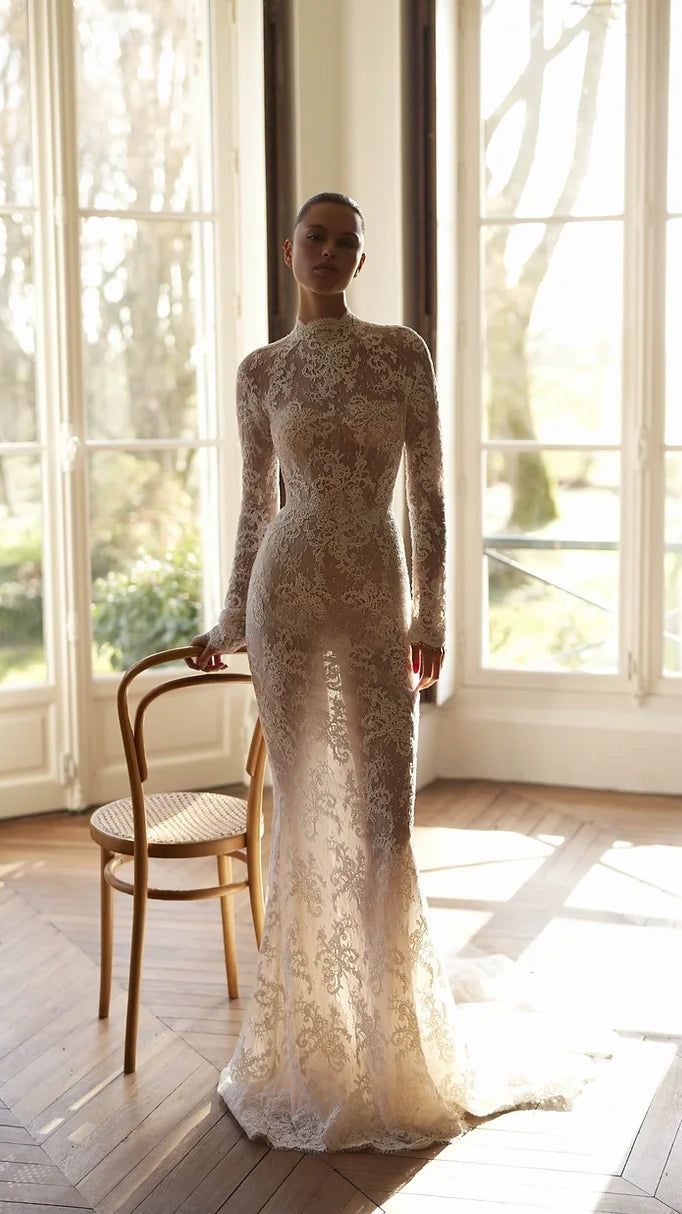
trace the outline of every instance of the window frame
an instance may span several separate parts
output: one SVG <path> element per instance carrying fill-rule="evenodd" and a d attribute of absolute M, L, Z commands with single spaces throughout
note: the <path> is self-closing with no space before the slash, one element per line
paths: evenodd
<path fill-rule="evenodd" d="M 401 119 L 403 180 L 401 224 L 405 235 L 403 251 L 403 323 L 418 332 L 428 345 L 435 366 L 437 359 L 437 233 L 436 194 L 437 185 L 435 57 L 436 51 L 436 0 L 404 0 L 401 11 L 401 78 L 403 82 Z M 408 574 L 412 579 L 412 539 L 408 522 L 406 487 L 403 468 L 403 540 L 408 558 Z M 437 682 L 419 693 L 421 704 L 437 704 L 440 690 Z"/>
<path fill-rule="evenodd" d="M 220 521 L 230 515 L 224 497 L 234 473 L 233 460 L 225 459 L 226 440 L 236 438 L 236 420 L 219 403 L 229 396 L 224 387 L 236 370 L 236 319 L 240 315 L 239 276 L 232 233 L 237 230 L 238 204 L 235 176 L 237 165 L 233 99 L 223 83 L 225 62 L 235 62 L 234 32 L 236 10 L 207 0 L 207 25 L 211 81 L 209 101 L 213 132 L 211 164 L 215 189 L 211 210 L 153 213 L 132 208 L 118 212 L 80 209 L 78 194 L 77 93 L 75 62 L 75 6 L 51 0 L 42 9 L 39 0 L 27 0 L 40 58 L 35 80 L 41 122 L 37 158 L 50 161 L 40 165 L 41 193 L 38 206 L 53 219 L 45 246 L 45 266 L 55 281 L 55 291 L 39 293 L 49 301 L 40 339 L 45 360 L 55 369 L 59 385 L 60 468 L 63 478 L 64 507 L 57 563 L 67 572 L 63 582 L 63 613 L 69 632 L 91 644 L 88 458 L 91 451 L 158 451 L 181 447 L 215 452 L 209 472 L 211 482 L 201 522 L 215 530 L 207 538 L 207 551 L 224 554 L 218 576 L 205 561 L 205 612 L 213 616 L 221 603 L 228 561 Z M 213 293 L 216 324 L 205 329 L 211 345 L 206 371 L 213 374 L 206 407 L 211 414 L 205 436 L 199 410 L 196 437 L 161 439 L 101 439 L 88 437 L 84 384 L 81 303 L 81 226 L 83 217 L 102 214 L 154 222 L 211 223 L 213 256 L 208 264 L 214 282 L 204 281 L 196 315 L 202 315 L 206 292 Z M 90 668 L 89 651 L 81 653 L 79 681 L 118 681 L 119 673 L 98 674 Z M 70 440 L 76 456 L 71 462 L 61 458 Z"/>
<path fill-rule="evenodd" d="M 199 521 L 212 529 L 205 542 L 205 612 L 208 625 L 220 609 L 231 564 L 236 515 L 239 507 L 241 464 L 234 399 L 234 378 L 241 351 L 261 338 L 262 280 L 265 268 L 247 247 L 252 235 L 264 233 L 261 213 L 247 204 L 255 182 L 260 187 L 258 139 L 242 174 L 238 150 L 252 121 L 258 121 L 262 77 L 237 54 L 241 43 L 262 48 L 262 26 L 242 0 L 207 0 L 211 89 L 213 205 L 209 212 L 167 213 L 171 221 L 193 223 L 207 217 L 213 226 L 211 281 L 205 280 L 196 313 L 201 316 L 206 289 L 214 295 L 216 323 L 203 331 L 211 346 L 204 373 L 211 381 L 206 407 L 212 414 L 207 435 L 199 417 L 197 436 L 187 439 L 106 441 L 87 437 L 83 376 L 80 266 L 82 213 L 78 199 L 75 54 L 76 5 L 59 0 L 26 0 L 33 165 L 35 181 L 33 207 L 11 206 L 6 210 L 31 214 L 34 225 L 34 285 L 36 300 L 36 404 L 39 431 L 35 443 L 10 445 L 17 454 L 28 448 L 43 461 L 43 623 L 47 678 L 41 683 L 0 687 L 0 712 L 20 719 L 29 709 L 40 715 L 45 766 L 5 785 L 28 790 L 11 795 L 28 812 L 62 804 L 75 809 L 91 803 L 99 779 L 110 777 L 98 769 L 96 709 L 100 701 L 112 701 L 121 674 L 96 674 L 91 665 L 91 584 L 87 469 L 89 450 L 122 448 L 133 451 L 176 447 L 208 449 L 214 453 L 206 508 Z M 169 676 L 165 670 L 141 677 L 149 685 Z M 121 211 L 121 218 L 148 218 L 147 211 Z M 235 234 L 245 229 L 247 238 L 235 242 Z"/>
<path fill-rule="evenodd" d="M 661 674 L 663 602 L 663 425 L 664 393 L 661 347 L 665 306 L 665 191 L 667 148 L 667 86 L 669 23 L 669 0 L 629 0 L 626 19 L 625 192 L 623 219 L 624 277 L 622 356 L 623 398 L 621 460 L 620 604 L 621 611 L 619 672 L 611 674 L 492 669 L 482 666 L 482 610 L 486 568 L 482 553 L 482 452 L 499 444 L 481 442 L 482 317 L 479 242 L 480 204 L 479 198 L 480 156 L 479 134 L 480 0 L 458 0 L 457 112 L 458 176 L 458 360 L 456 399 L 458 514 L 460 518 L 457 549 L 457 636 L 461 683 L 470 687 L 628 693 L 637 704 L 654 694 L 678 696 L 682 691 L 675 678 Z M 538 441 L 540 451 L 552 446 Z"/>

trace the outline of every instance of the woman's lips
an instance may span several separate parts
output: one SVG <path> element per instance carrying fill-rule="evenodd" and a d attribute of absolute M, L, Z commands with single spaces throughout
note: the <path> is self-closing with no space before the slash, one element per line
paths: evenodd
<path fill-rule="evenodd" d="M 326 274 L 336 275 L 338 272 L 335 267 L 327 266 L 314 266 L 315 271 Z"/>

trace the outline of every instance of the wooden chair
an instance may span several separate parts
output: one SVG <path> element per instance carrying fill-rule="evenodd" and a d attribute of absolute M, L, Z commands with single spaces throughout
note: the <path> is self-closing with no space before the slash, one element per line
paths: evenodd
<path fill-rule="evenodd" d="M 238 998 L 233 895 L 237 890 L 248 888 L 257 943 L 260 949 L 264 918 L 261 859 L 261 839 L 264 828 L 262 806 L 266 750 L 259 717 L 253 730 L 246 766 L 249 779 L 247 799 L 208 792 L 143 793 L 148 774 L 143 732 L 146 709 L 161 695 L 189 686 L 251 682 L 251 674 L 210 672 L 176 677 L 150 689 L 141 698 L 131 725 L 127 696 L 133 680 L 147 668 L 200 653 L 196 645 L 153 654 L 133 664 L 123 675 L 118 690 L 117 705 L 129 780 L 131 796 L 99 807 L 91 814 L 90 833 L 101 849 L 101 965 L 99 1018 L 108 1017 L 111 991 L 113 939 L 113 889 L 133 895 L 133 919 L 125 1041 L 124 1073 L 135 1071 L 145 924 L 148 899 L 181 900 L 220 897 L 222 925 L 229 998 Z M 219 884 L 210 887 L 179 889 L 149 887 L 149 858 L 198 857 L 216 855 Z M 232 881 L 232 857 L 247 864 L 247 880 Z M 133 860 L 133 883 L 116 876 L 118 867 Z"/>

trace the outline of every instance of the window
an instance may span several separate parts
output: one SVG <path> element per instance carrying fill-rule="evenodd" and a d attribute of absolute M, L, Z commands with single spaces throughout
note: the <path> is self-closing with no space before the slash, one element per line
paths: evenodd
<path fill-rule="evenodd" d="M 177 644 L 201 629 L 203 538 L 211 536 L 210 519 L 215 516 L 215 388 L 214 205 L 208 5 L 205 0 L 160 0 L 122 5 L 119 0 L 79 0 L 75 21 L 77 77 L 76 97 L 84 410 L 86 440 L 95 671 L 122 669 L 151 648 Z"/>
<path fill-rule="evenodd" d="M 666 466 L 664 598 L 663 667 L 666 676 L 682 677 L 682 351 L 679 334 L 679 322 L 682 310 L 682 0 L 672 0 L 670 14 L 668 134 L 668 165 L 665 207 L 665 315 L 665 453 Z"/>
<path fill-rule="evenodd" d="M 43 624 L 43 489 L 46 471 L 46 446 L 37 395 L 36 320 L 38 210 L 34 156 L 27 15 L 25 0 L 2 0 L 0 7 L 0 154 L 3 163 L 0 178 L 0 339 L 2 343 L 2 406 L 0 410 L 0 682 L 9 685 L 45 683 L 47 671 Z"/>
<path fill-rule="evenodd" d="M 182 644 L 214 619 L 226 585 L 233 519 L 239 504 L 239 448 L 232 386 L 241 348 L 252 340 L 253 317 L 263 313 L 267 283 L 255 273 L 245 287 L 238 233 L 263 246 L 259 217 L 244 216 L 243 196 L 262 190 L 259 166 L 262 156 L 262 20 L 258 7 L 238 26 L 236 5 L 207 0 L 0 0 L 1 289 L 3 399 L 0 421 L 0 815 L 108 800 L 126 790 L 114 707 L 119 671 L 144 654 Z M 209 783 L 225 779 L 227 712 L 207 700 L 190 719 L 168 720 L 158 744 L 175 779 L 196 783 L 197 749 L 201 743 L 201 777 Z M 236 156 L 245 112 L 252 116 L 245 170 Z M 252 53 L 237 53 L 242 36 Z"/>
<path fill-rule="evenodd" d="M 88 535 L 93 669 L 98 674 L 119 670 L 150 649 L 180 642 L 201 627 L 205 594 L 215 601 L 215 577 L 205 586 L 204 542 L 216 544 L 217 495 L 215 209 L 209 0 L 82 0 L 59 9 L 75 70 L 74 88 L 60 94 L 64 131 L 75 130 L 74 144 L 63 147 L 64 192 L 45 188 L 40 200 L 33 163 L 32 109 L 40 79 L 30 89 L 30 17 L 39 42 L 44 11 L 22 0 L 3 0 L 0 9 L 2 158 L 3 405 L 0 438 L 1 589 L 0 679 L 6 684 L 32 683 L 49 677 L 44 645 L 42 564 L 46 433 L 61 426 L 62 470 L 74 474 L 82 450 L 87 458 L 74 510 L 83 512 L 67 541 L 74 566 L 87 567 L 78 541 Z M 34 301 L 49 290 L 49 248 L 37 249 L 40 210 L 58 220 L 66 272 L 77 261 L 81 292 L 70 298 L 65 282 L 65 327 L 58 359 L 78 358 L 69 371 L 69 399 L 59 416 L 59 401 L 40 391 L 41 363 L 54 354 L 47 332 L 41 351 Z M 71 201 L 77 213 L 78 240 L 74 243 L 67 219 Z M 68 171 L 74 157 L 76 197 L 68 199 Z M 79 635 L 89 634 L 88 622 L 80 620 Z M 57 588 L 46 586 L 48 603 Z"/>
<path fill-rule="evenodd" d="M 458 107 L 461 115 L 460 314 L 464 321 L 460 405 L 464 412 L 460 458 L 467 491 L 467 596 L 465 627 L 468 681 L 549 684 L 567 675 L 584 685 L 634 686 L 638 694 L 654 690 L 656 650 L 664 637 L 662 669 L 669 675 L 680 670 L 682 428 L 679 424 L 679 343 L 671 339 L 680 302 L 681 211 L 678 70 L 671 70 L 669 167 L 664 142 L 647 138 L 661 121 L 660 86 L 670 59 L 681 62 L 680 0 L 651 5 L 632 0 L 462 0 Z M 668 301 L 667 399 L 668 489 L 665 515 L 655 493 L 663 474 L 659 444 L 662 384 L 657 372 L 656 324 Z M 665 577 L 663 628 L 658 631 L 650 611 Z M 657 234 L 667 222 L 667 260 L 657 257 Z M 656 205 L 668 180 L 668 210 Z"/>

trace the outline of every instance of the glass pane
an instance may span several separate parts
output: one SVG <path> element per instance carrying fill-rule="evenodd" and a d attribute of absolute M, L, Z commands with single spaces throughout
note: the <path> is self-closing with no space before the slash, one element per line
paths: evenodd
<path fill-rule="evenodd" d="M 30 206 L 33 202 L 33 190 L 27 13 L 26 0 L 0 0 L 0 205 Z"/>
<path fill-rule="evenodd" d="M 668 149 L 668 211 L 682 213 L 682 23 L 682 0 L 671 0 L 671 30 L 669 84 Z"/>
<path fill-rule="evenodd" d="M 665 580 L 663 664 L 664 674 L 682 676 L 682 454 L 671 453 L 666 457 L 665 548 L 664 576 Z"/>
<path fill-rule="evenodd" d="M 79 169 L 79 194 L 81 208 L 192 211 L 212 209 L 208 0 L 79 0 L 76 12 Z"/>
<path fill-rule="evenodd" d="M 43 597 L 42 564 L 43 537 L 40 459 L 35 457 L 0 455 L 0 684 L 9 685 L 44 682 L 47 676 L 43 635 Z"/>
<path fill-rule="evenodd" d="M 210 478 L 208 461 L 215 457 L 206 450 L 181 449 L 163 452 L 92 452 L 90 462 L 91 524 L 91 555 L 93 586 L 93 663 L 97 674 L 122 669 L 148 653 L 183 644 L 200 629 L 203 618 L 203 527 L 199 512 L 201 503 L 199 486 L 205 486 Z"/>
<path fill-rule="evenodd" d="M 151 222 L 111 218 L 89 218 L 82 224 L 82 301 L 86 398 L 89 434 L 93 438 L 189 438 L 206 432 L 207 395 L 216 381 L 212 367 L 215 319 L 213 292 L 213 230 L 211 222 Z"/>
<path fill-rule="evenodd" d="M 483 393 L 485 438 L 529 438 L 544 442 L 619 442 L 621 409 L 622 223 L 605 221 L 558 225 L 529 224 L 489 226 L 483 229 L 485 357 Z"/>
<path fill-rule="evenodd" d="M 552 452 L 497 452 L 488 452 L 484 470 L 484 561 L 487 566 L 488 611 L 484 613 L 482 662 L 486 667 L 518 670 L 573 671 L 615 674 L 618 667 L 619 501 L 619 457 L 614 453 Z"/>
<path fill-rule="evenodd" d="M 0 442 L 36 440 L 35 333 L 32 231 L 30 217 L 17 214 L 11 217 L 0 215 L 0 342 L 2 406 L 0 410 Z"/>
<path fill-rule="evenodd" d="M 625 64 L 625 0 L 586 0 L 579 4 L 572 0 L 499 0 L 486 6 L 481 31 L 481 97 L 483 164 L 482 198 L 485 215 L 542 217 L 552 214 L 598 215 L 622 213 L 624 192 Z"/>
<path fill-rule="evenodd" d="M 669 220 L 667 235 L 667 287 L 666 310 L 666 439 L 669 444 L 682 444 L 682 344 L 680 340 L 680 317 L 682 313 L 682 220 Z"/>

